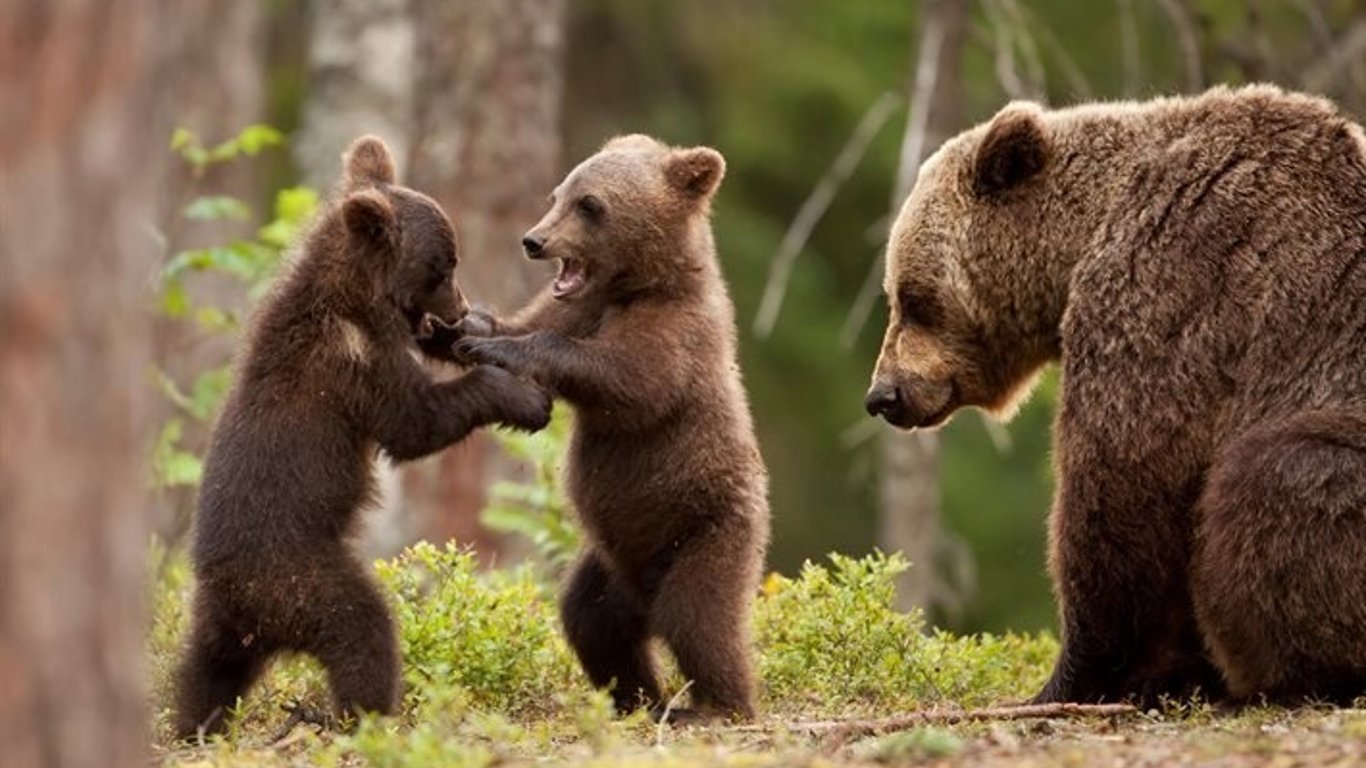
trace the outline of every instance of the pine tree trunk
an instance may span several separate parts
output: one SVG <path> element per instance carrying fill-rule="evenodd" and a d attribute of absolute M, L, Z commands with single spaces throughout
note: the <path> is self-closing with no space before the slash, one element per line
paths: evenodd
<path fill-rule="evenodd" d="M 419 71 L 415 139 L 409 177 L 413 185 L 434 196 L 456 222 L 462 257 L 457 275 L 467 297 L 505 312 L 517 309 L 548 279 L 546 272 L 520 255 L 519 239 L 542 215 L 546 196 L 558 180 L 560 156 L 560 113 L 565 0 L 417 0 Z M 404 494 L 408 512 L 417 516 L 427 537 L 473 544 L 487 555 L 499 546 L 477 523 L 490 481 L 513 471 L 486 433 L 477 433 L 455 448 L 404 470 Z"/>
<path fill-rule="evenodd" d="M 936 552 L 940 537 L 939 445 L 937 433 L 921 431 L 905 433 L 884 425 L 881 443 L 878 539 L 884 551 L 902 551 L 913 566 L 898 579 L 898 606 L 928 608 L 936 600 Z M 894 217 L 911 190 L 921 161 L 960 127 L 962 98 L 961 60 L 970 16 L 970 0 L 926 0 L 922 3 L 918 57 L 911 87 L 910 109 L 891 212 Z"/>
<path fill-rule="evenodd" d="M 145 466 L 150 325 L 146 289 L 157 262 L 157 196 L 169 130 L 156 97 L 166 85 L 159 65 L 162 42 L 157 11 L 166 5 L 152 0 L 9 0 L 0 30 L 0 210 L 0 751 L 5 766 L 139 766 L 145 764 L 147 733 L 143 677 L 143 579 L 148 527 Z"/>
<path fill-rule="evenodd" d="M 412 143 L 416 70 L 416 27 L 413 14 L 416 0 L 311 0 L 308 9 L 307 67 L 309 88 L 304 101 L 301 126 L 292 145 L 303 183 L 326 193 L 336 185 L 341 173 L 341 154 L 355 138 L 368 133 L 379 135 L 390 148 L 400 168 L 404 167 Z M 382 460 L 378 471 L 380 488 L 377 510 L 366 516 L 366 533 L 362 545 L 366 557 L 389 556 L 416 537 L 417 527 L 405 507 L 396 469 Z M 411 184 L 411 179 L 401 174 L 399 183 Z"/>

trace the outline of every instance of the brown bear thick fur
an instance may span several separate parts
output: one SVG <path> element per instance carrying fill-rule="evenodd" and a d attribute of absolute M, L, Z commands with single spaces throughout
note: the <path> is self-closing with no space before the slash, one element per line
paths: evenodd
<path fill-rule="evenodd" d="M 502 369 L 483 366 L 447 383 L 435 383 L 415 357 L 414 338 L 427 335 L 430 321 L 458 322 L 467 308 L 452 278 L 458 254 L 450 221 L 429 198 L 395 184 L 392 159 L 378 138 L 358 139 L 348 153 L 340 203 L 328 208 L 308 238 L 298 261 L 260 307 L 223 412 L 214 430 L 198 501 L 192 556 L 197 583 L 190 637 L 179 672 L 176 729 L 181 738 L 223 729 L 226 714 L 277 651 L 298 651 L 314 655 L 326 669 L 339 714 L 395 711 L 400 693 L 395 628 L 382 596 L 347 544 L 360 510 L 372 498 L 377 450 L 399 461 L 425 456 L 458 441 L 476 427 L 496 422 L 534 431 L 549 421 L 550 396 Z"/>
<path fill-rule="evenodd" d="M 560 273 L 548 290 L 509 323 L 474 314 L 461 326 L 469 335 L 457 345 L 461 354 L 532 378 L 575 406 L 575 425 L 567 466 L 568 490 L 587 531 L 589 543 L 562 596 L 564 630 L 593 684 L 611 689 L 619 710 L 660 706 L 664 701 L 648 641 L 662 637 L 692 685 L 693 717 L 752 717 L 755 713 L 754 679 L 750 659 L 750 610 L 760 577 L 769 533 L 766 472 L 757 444 L 737 362 L 734 312 L 717 262 L 710 223 L 710 202 L 725 170 L 722 156 L 709 148 L 673 149 L 642 135 L 616 138 L 570 173 L 551 196 L 551 209 L 522 241 L 530 258 L 560 260 Z"/>
<path fill-rule="evenodd" d="M 1020 102 L 949 142 L 926 164 L 891 233 L 885 286 L 892 314 L 866 406 L 900 428 L 933 427 L 962 405 L 1009 413 L 1042 364 L 1061 361 L 1062 393 L 1056 428 L 1057 493 L 1051 517 L 1051 567 L 1062 616 L 1063 652 L 1038 701 L 1143 700 L 1200 689 L 1208 696 L 1345 699 L 1366 693 L 1366 139 L 1361 128 L 1323 100 L 1257 86 L 1140 103 L 1088 105 L 1053 111 Z"/>

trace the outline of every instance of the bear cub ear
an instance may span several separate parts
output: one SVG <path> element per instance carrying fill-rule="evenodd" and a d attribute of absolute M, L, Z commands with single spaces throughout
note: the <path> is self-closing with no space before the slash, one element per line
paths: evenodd
<path fill-rule="evenodd" d="M 355 238 L 374 243 L 387 239 L 391 231 L 396 225 L 396 217 L 392 206 L 386 197 L 376 189 L 365 189 L 346 196 L 342 204 L 342 217 L 349 233 Z"/>
<path fill-rule="evenodd" d="M 978 196 L 985 197 L 1011 189 L 1039 174 L 1046 164 L 1050 150 L 1043 123 L 1041 106 L 1028 102 L 1015 102 L 1002 109 L 993 119 L 976 153 L 973 168 L 973 189 Z"/>
<path fill-rule="evenodd" d="M 380 184 L 393 184 L 396 180 L 396 168 L 391 152 L 383 140 L 373 135 L 365 135 L 355 140 L 344 155 L 344 164 L 347 189 L 353 190 Z"/>
<path fill-rule="evenodd" d="M 700 198 L 708 198 L 715 192 L 725 174 L 725 160 L 719 152 L 706 146 L 671 151 L 666 160 L 665 175 L 670 185 L 675 189 L 691 197 Z"/>

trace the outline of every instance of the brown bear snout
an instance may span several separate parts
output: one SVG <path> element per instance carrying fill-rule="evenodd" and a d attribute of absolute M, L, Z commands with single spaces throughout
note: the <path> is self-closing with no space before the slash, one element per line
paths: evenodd
<path fill-rule="evenodd" d="M 871 417 L 885 417 L 900 405 L 899 393 L 895 385 L 889 381 L 876 381 L 867 392 L 864 403 L 866 410 Z"/>
<path fill-rule="evenodd" d="M 874 381 L 865 398 L 865 408 L 871 416 L 880 417 L 898 428 L 906 429 L 934 427 L 944 422 L 957 407 L 954 385 L 948 382 L 943 383 L 926 381 L 916 378 L 898 383 L 890 379 L 879 378 Z"/>
<path fill-rule="evenodd" d="M 522 238 L 521 243 L 525 253 L 528 258 L 536 259 L 540 257 L 544 250 L 545 242 L 544 238 L 529 232 Z"/>

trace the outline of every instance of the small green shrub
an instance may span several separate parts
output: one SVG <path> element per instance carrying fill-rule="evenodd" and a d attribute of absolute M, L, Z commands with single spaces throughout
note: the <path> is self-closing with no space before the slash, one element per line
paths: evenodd
<path fill-rule="evenodd" d="M 901 556 L 877 553 L 858 559 L 832 553 L 829 568 L 807 562 L 797 579 L 771 575 L 757 604 L 755 622 L 761 672 L 769 708 L 776 711 L 811 709 L 905 710 L 941 703 L 969 706 L 1027 696 L 1042 685 L 1057 650 L 1051 638 L 1013 635 L 957 637 L 943 631 L 926 636 L 921 612 L 901 613 L 894 608 L 895 576 L 909 566 Z"/>
<path fill-rule="evenodd" d="M 573 559 L 580 547 L 582 535 L 563 486 L 562 461 L 567 449 L 571 421 L 564 407 L 557 408 L 547 428 L 534 434 L 498 429 L 493 434 L 508 455 L 523 462 L 530 469 L 531 477 L 519 482 L 498 482 L 490 489 L 490 503 L 482 512 L 481 521 L 492 530 L 525 536 L 530 542 L 552 577 L 561 574 Z"/>
<path fill-rule="evenodd" d="M 419 709 L 432 686 L 456 685 L 468 692 L 471 707 L 511 713 L 546 711 L 556 694 L 583 685 L 576 663 L 558 630 L 554 602 L 547 586 L 537 580 L 528 568 L 479 574 L 473 553 L 448 544 L 443 550 L 423 541 L 393 560 L 376 564 L 381 583 L 390 591 L 401 633 L 409 707 Z"/>

